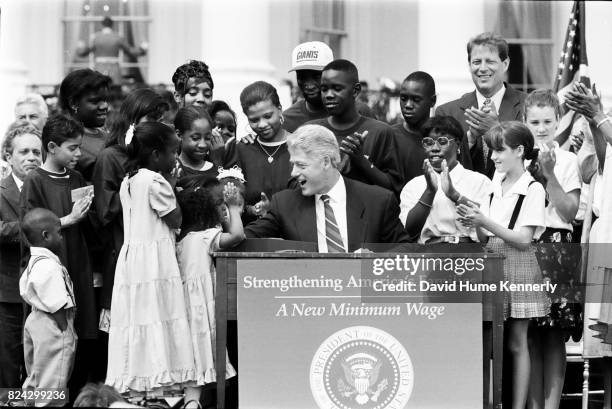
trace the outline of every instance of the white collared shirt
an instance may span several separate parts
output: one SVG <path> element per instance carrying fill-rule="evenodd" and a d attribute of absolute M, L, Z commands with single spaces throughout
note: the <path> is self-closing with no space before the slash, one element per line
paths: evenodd
<path fill-rule="evenodd" d="M 54 313 L 63 308 L 68 308 L 75 307 L 74 294 L 72 282 L 65 268 L 61 263 L 57 255 L 46 248 L 40 247 L 30 247 L 31 256 L 27 267 L 19 280 L 20 296 L 31 306 L 39 310 L 50 313 Z"/>
<path fill-rule="evenodd" d="M 493 196 L 492 200 L 487 200 L 481 204 L 482 213 L 505 228 L 509 227 L 508 226 L 519 195 L 525 195 L 519 214 L 514 226 L 513 231 L 519 231 L 521 227 L 528 226 L 534 226 L 535 230 L 533 239 L 537 240 L 545 229 L 545 192 L 543 186 L 537 182 L 529 184 L 535 180 L 529 172 L 525 171 L 515 183 L 506 192 L 502 194 L 502 182 L 505 177 L 505 173 L 496 172 L 493 177 Z M 489 236 L 493 236 L 493 234 L 485 230 Z"/>
<path fill-rule="evenodd" d="M 339 177 L 335 185 L 326 193 L 330 198 L 329 202 L 333 211 L 342 239 L 345 252 L 348 248 L 347 215 L 346 206 L 346 189 L 343 177 Z M 322 194 L 316 194 L 315 197 L 316 222 L 317 226 L 317 239 L 319 252 L 324 253 L 328 252 L 326 237 L 326 226 L 324 202 L 320 199 Z"/>
<path fill-rule="evenodd" d="M 475 229 L 468 229 L 458 222 L 455 203 L 450 200 L 439 187 L 433 200 L 431 209 L 420 234 L 418 243 L 426 243 L 430 238 L 446 236 L 468 236 L 477 241 Z M 469 199 L 481 204 L 489 200 L 489 196 L 492 191 L 492 183 L 485 175 L 465 169 L 459 162 L 449 173 L 453 185 L 460 194 Z M 428 186 L 424 175 L 420 175 L 409 181 L 404 187 L 400 195 L 400 221 L 405 225 L 407 215 L 418 202 Z M 441 177 L 437 172 L 438 186 L 441 186 Z"/>
<path fill-rule="evenodd" d="M 14 180 L 19 191 L 21 192 L 23 185 L 24 182 L 20 179 L 13 173 L 12 172 L 12 176 Z"/>
<path fill-rule="evenodd" d="M 493 103 L 495 108 L 495 112 L 499 115 L 499 111 L 506 89 L 505 84 L 502 84 L 502 87 L 490 98 Z M 486 97 L 484 96 L 476 89 L 476 95 L 478 106 L 477 108 L 480 109 L 483 107 Z"/>

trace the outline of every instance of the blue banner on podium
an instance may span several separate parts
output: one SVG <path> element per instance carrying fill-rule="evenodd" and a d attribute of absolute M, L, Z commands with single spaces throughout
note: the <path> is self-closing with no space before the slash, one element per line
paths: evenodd
<path fill-rule="evenodd" d="M 237 283 L 239 351 L 239 398 L 241 407 L 252 409 L 311 409 L 316 407 L 328 409 L 437 408 L 471 409 L 481 407 L 483 402 L 482 323 L 482 303 L 427 303 L 419 302 L 384 303 L 362 302 L 362 261 L 358 259 L 249 259 L 237 261 Z"/>

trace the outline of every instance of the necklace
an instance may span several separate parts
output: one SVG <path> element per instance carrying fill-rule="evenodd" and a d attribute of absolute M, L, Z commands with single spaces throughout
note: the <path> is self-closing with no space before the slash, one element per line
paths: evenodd
<path fill-rule="evenodd" d="M 257 142 L 259 146 L 266 155 L 268 156 L 267 161 L 271 164 L 274 160 L 274 156 L 278 151 L 283 144 L 278 145 L 278 147 L 270 154 L 264 147 L 259 140 L 258 138 L 257 141 Z"/>

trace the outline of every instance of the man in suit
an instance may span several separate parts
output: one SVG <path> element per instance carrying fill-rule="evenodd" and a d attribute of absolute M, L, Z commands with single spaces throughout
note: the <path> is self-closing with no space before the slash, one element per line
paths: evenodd
<path fill-rule="evenodd" d="M 20 190 L 26 175 L 41 164 L 41 153 L 42 145 L 40 137 L 40 131 L 31 125 L 27 124 L 15 127 L 7 134 L 2 146 L 2 152 L 11 168 L 11 173 L 0 181 L 0 335 L 0 388 L 20 388 L 22 383 L 21 374 L 21 368 L 23 364 L 23 351 L 21 343 L 23 316 L 23 309 L 22 302 L 19 292 L 19 285 L 21 250 L 21 243 L 19 221 L 19 204 Z M 0 396 L 0 406 L 4 397 Z"/>
<path fill-rule="evenodd" d="M 320 252 L 351 252 L 363 247 L 363 243 L 390 243 L 407 242 L 408 238 L 399 220 L 399 205 L 393 193 L 383 188 L 342 177 L 338 169 L 340 158 L 339 146 L 333 133 L 321 125 L 305 125 L 289 136 L 287 142 L 293 168 L 292 175 L 297 181 L 300 188 L 282 191 L 273 196 L 270 209 L 264 217 L 246 226 L 245 231 L 247 237 L 277 237 L 290 240 L 316 242 Z"/>
<path fill-rule="evenodd" d="M 469 67 L 476 90 L 470 93 L 465 94 L 460 98 L 437 107 L 436 115 L 443 115 L 452 116 L 460 122 L 467 133 L 467 147 L 465 143 L 463 149 L 469 147 L 472 165 L 472 169 L 491 177 L 495 170 L 494 164 L 490 159 L 490 152 L 482 137 L 492 126 L 502 121 L 517 120 L 521 121 L 523 117 L 523 102 L 526 96 L 523 92 L 516 90 L 504 81 L 504 76 L 508 69 L 510 61 L 508 55 L 508 43 L 498 35 L 491 33 L 482 33 L 470 40 L 467 45 Z"/>

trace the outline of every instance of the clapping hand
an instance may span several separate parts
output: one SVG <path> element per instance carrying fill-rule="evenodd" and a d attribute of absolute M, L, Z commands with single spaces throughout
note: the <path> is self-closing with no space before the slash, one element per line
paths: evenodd
<path fill-rule="evenodd" d="M 579 151 L 580 150 L 582 146 L 584 141 L 585 135 L 583 131 L 580 131 L 578 134 L 574 134 L 570 135 L 570 143 L 572 148 L 575 153 Z"/>
<path fill-rule="evenodd" d="M 499 123 L 498 113 L 493 109 L 484 109 L 482 110 L 472 107 L 465 110 L 466 122 L 469 126 L 473 136 L 480 136 L 487 132 L 491 128 Z"/>
<path fill-rule="evenodd" d="M 478 227 L 482 227 L 485 220 L 485 217 L 476 203 L 470 202 L 466 204 L 459 204 L 456 208 L 459 216 L 457 220 L 466 228 Z"/>
<path fill-rule="evenodd" d="M 556 155 L 553 147 L 547 144 L 540 146 L 540 152 L 538 156 L 538 164 L 543 176 L 548 180 L 554 175 L 554 169 L 556 162 Z"/>
<path fill-rule="evenodd" d="M 602 111 L 603 107 L 602 107 L 600 95 L 597 92 L 595 85 L 594 84 L 591 92 L 583 83 L 575 82 L 571 90 L 566 93 L 565 98 L 565 105 L 571 110 L 575 111 L 576 113 L 584 115 L 589 120 L 593 119 L 596 114 Z"/>
<path fill-rule="evenodd" d="M 454 187 L 450 178 L 448 165 L 446 159 L 442 160 L 441 184 L 441 189 L 449 199 L 455 202 L 459 199 L 460 195 Z"/>
<path fill-rule="evenodd" d="M 362 133 L 355 133 L 344 138 L 341 142 L 340 147 L 340 151 L 345 153 L 352 157 L 357 157 L 362 156 L 362 145 L 368 132 L 367 130 Z"/>
<path fill-rule="evenodd" d="M 425 159 L 423 163 L 423 171 L 426 181 L 427 185 L 427 189 L 431 192 L 437 192 L 438 188 L 437 172 L 436 172 L 428 159 Z"/>

